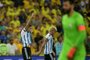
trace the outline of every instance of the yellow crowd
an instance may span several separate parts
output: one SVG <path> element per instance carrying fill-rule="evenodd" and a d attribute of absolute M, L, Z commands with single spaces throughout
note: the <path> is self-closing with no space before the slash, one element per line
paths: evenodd
<path fill-rule="evenodd" d="M 5 23 L 7 22 L 8 27 L 7 25 L 6 28 L 8 32 L 9 30 L 11 34 L 12 33 L 14 35 L 13 38 L 14 42 L 16 45 L 18 49 L 20 54 L 22 54 L 22 50 L 21 52 L 22 48 L 22 45 L 20 41 L 20 33 L 21 29 L 20 28 L 26 25 L 26 22 L 22 24 L 21 22 L 20 24 L 19 18 L 20 17 L 18 17 L 21 11 L 25 12 L 26 17 L 27 15 L 26 21 L 29 20 L 30 16 L 31 18 L 31 14 L 27 14 L 26 10 L 28 10 L 29 13 L 33 12 L 34 14 L 33 18 L 29 21 L 36 20 L 34 21 L 38 20 L 42 23 L 37 26 L 33 26 L 35 25 L 31 26 L 33 27 L 33 40 L 34 42 L 34 38 L 38 35 L 37 34 L 43 35 L 41 36 L 45 36 L 49 30 L 50 27 L 52 26 L 56 26 L 59 19 L 61 22 L 61 17 L 62 13 L 60 9 L 53 8 L 51 9 L 48 7 L 44 7 L 45 5 L 44 1 L 46 0 L 40 0 L 40 3 L 33 2 L 32 0 L 23 0 L 24 6 L 20 6 L 16 8 L 15 6 L 14 8 L 14 2 L 13 2 L 9 0 L 4 0 L 3 2 L 8 6 L 6 7 L 5 7 L 0 10 L 0 21 L 2 21 Z M 51 0 L 51 6 L 57 5 L 61 6 L 61 4 L 60 0 Z M 54 42 L 57 42 L 57 37 L 63 32 L 56 32 L 54 36 L 55 40 Z M 90 36 L 90 27 L 88 27 L 88 23 L 89 24 L 87 21 L 87 19 L 84 21 L 86 21 L 87 31 Z M 31 47 L 32 53 L 32 54 L 36 52 L 36 44 L 34 44 L 34 47 Z M 39 10 L 39 6 L 41 6 L 41 10 Z M 90 17 L 85 17 L 88 18 L 89 18 L 89 22 L 90 20 Z M 37 16 L 38 14 L 38 18 L 37 20 Z M 43 51 L 42 54 L 40 55 L 43 55 Z M 6 20 L 4 21 L 2 20 Z"/>

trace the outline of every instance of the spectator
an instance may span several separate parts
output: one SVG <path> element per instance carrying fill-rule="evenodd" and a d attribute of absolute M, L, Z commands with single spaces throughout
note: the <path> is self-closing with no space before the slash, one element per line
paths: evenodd
<path fill-rule="evenodd" d="M 90 7 L 90 0 L 89 1 L 89 9 Z"/>
<path fill-rule="evenodd" d="M 57 28 L 57 32 L 62 33 L 63 31 L 62 27 L 61 16 L 59 14 L 57 17 L 57 22 L 56 26 Z"/>
<path fill-rule="evenodd" d="M 32 1 L 28 0 L 23 0 L 24 6 L 24 8 L 30 8 L 30 4 L 31 6 L 30 2 Z"/>
<path fill-rule="evenodd" d="M 41 33 L 41 25 L 40 27 L 39 25 L 35 27 L 35 29 L 33 33 L 35 37 L 36 37 L 38 33 Z"/>
<path fill-rule="evenodd" d="M 1 41 L 0 46 L 0 56 L 6 56 L 7 54 L 7 46 L 4 42 L 3 44 L 3 41 Z"/>
<path fill-rule="evenodd" d="M 0 40 L 4 42 L 5 43 L 7 43 L 8 37 L 7 39 L 6 32 L 5 31 L 1 31 Z"/>
<path fill-rule="evenodd" d="M 58 45 L 59 41 L 58 42 L 57 41 L 57 39 L 58 35 L 63 33 L 62 25 L 61 20 L 63 11 L 64 12 L 62 8 L 63 2 L 63 0 L 0 0 L 0 40 L 4 42 L 5 43 L 11 39 L 11 38 L 15 36 L 15 39 L 19 38 L 18 39 L 17 43 L 15 43 L 17 47 L 19 50 L 20 51 L 22 44 L 19 42 L 21 38 L 20 33 L 21 29 L 22 31 L 23 25 L 25 26 L 27 21 L 30 19 L 30 21 L 33 26 L 33 37 L 31 37 L 35 40 L 34 43 L 36 42 L 38 44 L 35 44 L 35 50 L 32 46 L 32 49 L 35 53 L 36 49 L 37 51 L 39 47 L 38 45 L 41 45 L 42 41 L 41 43 L 42 34 L 44 36 L 48 33 L 48 29 L 52 26 L 56 26 L 57 30 L 57 31 L 54 35 L 54 41 L 55 43 L 56 41 Z M 85 15 L 86 22 L 87 20 L 86 25 L 88 27 L 86 27 L 88 35 L 90 35 L 90 14 L 89 10 L 90 4 L 90 0 L 75 0 L 75 10 L 78 11 L 84 15 L 83 13 L 85 12 L 87 15 L 86 17 Z M 31 20 L 30 18 L 32 13 L 34 13 L 35 14 Z M 20 52 L 19 54 L 21 54 Z"/>
<path fill-rule="evenodd" d="M 39 43 L 43 38 L 44 37 L 40 35 L 42 34 L 38 33 L 37 34 L 35 38 L 35 42 L 37 46 L 37 51 L 39 51 Z"/>
<path fill-rule="evenodd" d="M 17 50 L 17 48 L 15 44 L 14 45 L 13 40 L 12 37 L 10 41 L 7 45 L 8 51 L 8 55 L 12 55 L 11 56 L 16 54 Z"/>
<path fill-rule="evenodd" d="M 86 23 L 86 28 L 87 26 L 86 30 L 87 28 L 87 34 L 90 35 L 90 13 L 87 14 Z"/>
<path fill-rule="evenodd" d="M 60 0 L 50 0 L 52 1 L 52 5 L 56 5 L 54 4 L 58 5 L 62 5 L 61 4 Z"/>
<path fill-rule="evenodd" d="M 41 22 L 39 16 L 40 15 L 36 15 L 34 18 L 36 19 L 32 20 L 32 24 L 35 26 L 37 26 L 41 24 Z"/>
<path fill-rule="evenodd" d="M 44 2 L 48 4 L 48 5 L 51 4 L 51 0 L 44 0 Z"/>
<path fill-rule="evenodd" d="M 81 6 L 78 0 L 76 0 L 75 3 L 75 11 L 76 11 L 80 12 L 82 7 Z"/>
<path fill-rule="evenodd" d="M 63 43 L 62 38 L 60 35 L 57 39 L 58 41 L 55 45 L 56 50 L 56 54 L 58 57 L 61 52 Z"/>
<path fill-rule="evenodd" d="M 0 8 L 4 6 L 0 1 Z"/>
<path fill-rule="evenodd" d="M 89 0 L 84 0 L 86 4 L 86 9 L 89 9 Z"/>
<path fill-rule="evenodd" d="M 4 24 L 5 21 L 0 21 L 0 31 L 5 31 L 6 30 L 6 26 Z"/>
<path fill-rule="evenodd" d="M 47 23 L 43 22 L 42 26 L 41 27 L 42 35 L 45 36 L 48 32 L 48 28 L 46 27 L 48 27 Z"/>
<path fill-rule="evenodd" d="M 21 24 L 25 23 L 26 21 L 26 17 L 27 19 L 25 12 L 23 11 L 21 11 L 19 15 L 19 19 Z"/>
<path fill-rule="evenodd" d="M 21 6 L 24 4 L 23 1 L 24 0 L 12 0 L 14 3 L 15 8 L 16 7 Z"/>
<path fill-rule="evenodd" d="M 14 17 L 16 18 L 9 23 L 15 25 L 12 27 L 16 28 L 20 26 L 20 22 L 18 17 Z"/>
<path fill-rule="evenodd" d="M 86 44 L 87 55 L 90 54 L 90 36 L 88 36 Z"/>
<path fill-rule="evenodd" d="M 6 32 L 6 37 L 7 35 L 8 40 L 10 40 L 12 36 L 13 38 L 14 34 L 12 29 L 8 29 Z"/>
<path fill-rule="evenodd" d="M 82 11 L 84 11 L 86 7 L 86 5 L 84 1 L 85 0 L 81 0 L 80 5 Z"/>
<path fill-rule="evenodd" d="M 21 55 L 22 53 L 22 47 L 23 47 L 21 42 L 20 41 L 16 36 L 14 39 L 14 43 L 16 46 L 18 50 L 16 53 L 16 55 Z"/>

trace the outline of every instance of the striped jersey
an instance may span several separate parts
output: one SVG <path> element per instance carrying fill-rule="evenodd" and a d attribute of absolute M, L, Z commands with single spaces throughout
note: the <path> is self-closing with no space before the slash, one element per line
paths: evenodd
<path fill-rule="evenodd" d="M 49 54 L 53 52 L 53 37 L 52 34 L 51 36 L 49 32 L 45 37 L 48 41 L 47 42 L 45 45 L 44 52 L 44 54 Z"/>
<path fill-rule="evenodd" d="M 32 42 L 32 36 L 30 32 L 27 32 L 25 28 L 23 28 L 21 32 L 21 38 L 23 45 L 23 47 L 25 47 L 29 46 Z"/>

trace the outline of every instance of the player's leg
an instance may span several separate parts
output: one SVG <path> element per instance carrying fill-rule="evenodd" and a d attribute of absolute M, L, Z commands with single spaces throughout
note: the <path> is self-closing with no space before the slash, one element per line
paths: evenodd
<path fill-rule="evenodd" d="M 68 60 L 68 57 L 67 57 L 69 50 L 70 52 L 71 47 L 66 44 L 62 46 L 64 47 L 63 48 L 61 54 L 59 55 L 58 60 Z"/>
<path fill-rule="evenodd" d="M 26 60 L 26 57 L 24 47 L 22 49 L 22 55 L 24 60 Z"/>
<path fill-rule="evenodd" d="M 84 46 L 80 46 L 79 49 L 77 49 L 76 53 L 73 60 L 85 60 L 86 56 L 86 51 Z"/>
<path fill-rule="evenodd" d="M 45 54 L 44 56 L 44 60 L 51 60 L 50 55 L 49 54 Z"/>
<path fill-rule="evenodd" d="M 28 60 L 32 60 L 31 55 L 31 50 L 28 46 L 27 48 L 28 56 Z"/>
<path fill-rule="evenodd" d="M 24 47 L 24 59 L 26 60 L 30 60 L 28 53 L 29 52 L 31 51 L 27 48 L 29 47 Z"/>
<path fill-rule="evenodd" d="M 51 54 L 49 54 L 51 60 L 55 60 L 55 58 L 52 52 Z"/>
<path fill-rule="evenodd" d="M 59 57 L 58 56 L 58 60 L 68 60 L 66 54 L 61 53 Z"/>

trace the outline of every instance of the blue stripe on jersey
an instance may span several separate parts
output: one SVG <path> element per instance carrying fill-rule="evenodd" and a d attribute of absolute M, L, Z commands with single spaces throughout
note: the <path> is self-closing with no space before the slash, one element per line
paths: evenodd
<path fill-rule="evenodd" d="M 28 36 L 29 38 L 28 33 L 27 31 L 27 38 L 28 44 L 29 46 L 29 41 Z"/>
<path fill-rule="evenodd" d="M 25 45 L 27 46 L 25 36 L 24 34 Z M 24 42 L 24 41 L 23 40 L 23 42 Z"/>
<path fill-rule="evenodd" d="M 50 52 L 50 49 L 49 49 L 51 45 L 50 44 L 51 42 L 49 40 L 48 45 L 48 52 Z"/>
<path fill-rule="evenodd" d="M 47 53 L 47 43 L 46 45 L 46 55 Z"/>
<path fill-rule="evenodd" d="M 52 53 L 53 45 L 53 37 L 51 35 L 47 35 L 46 37 L 48 41 L 45 45 L 44 54 L 47 54 Z"/>
<path fill-rule="evenodd" d="M 53 39 L 51 39 L 51 49 L 53 49 Z"/>

